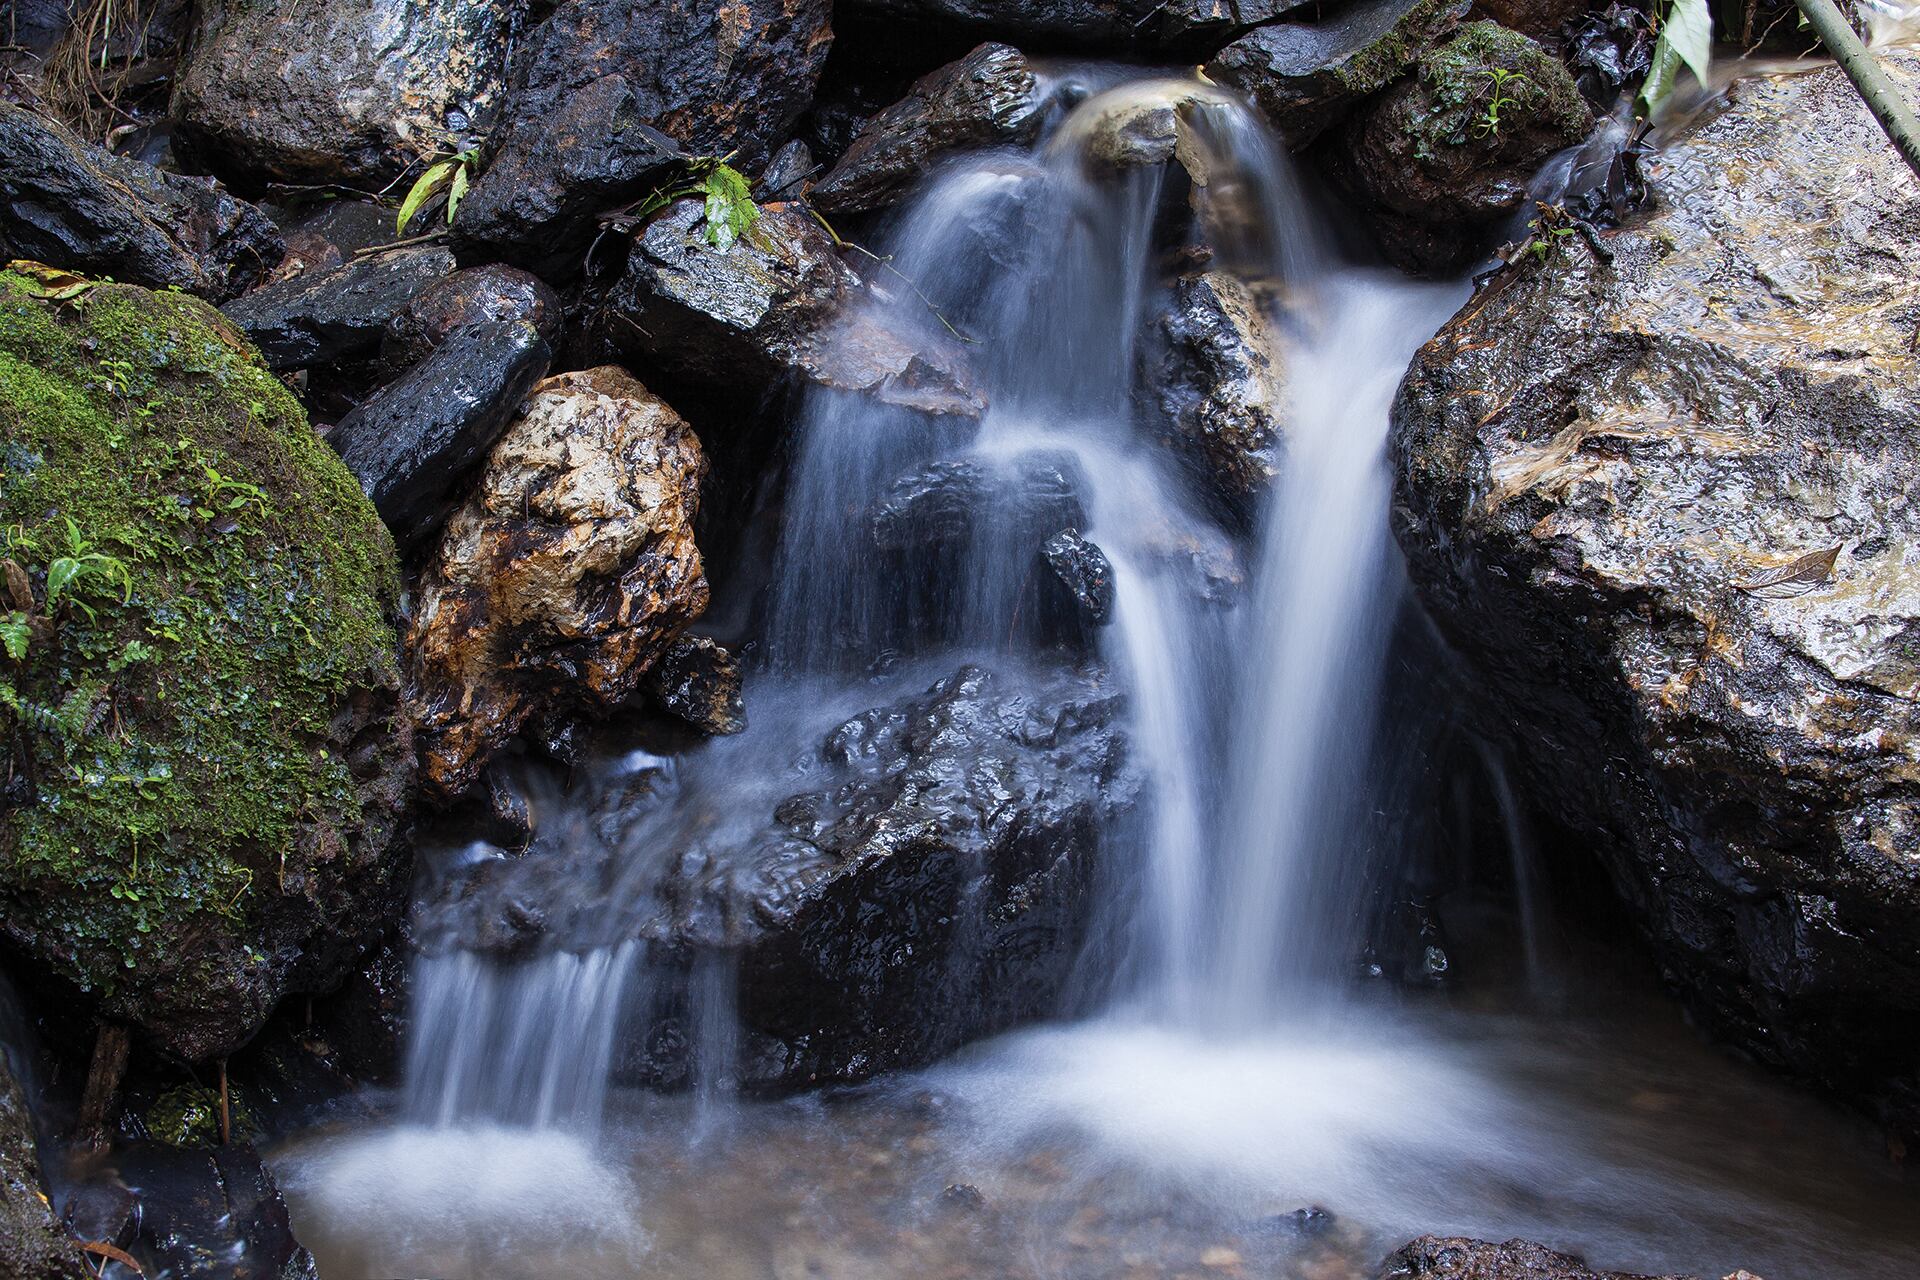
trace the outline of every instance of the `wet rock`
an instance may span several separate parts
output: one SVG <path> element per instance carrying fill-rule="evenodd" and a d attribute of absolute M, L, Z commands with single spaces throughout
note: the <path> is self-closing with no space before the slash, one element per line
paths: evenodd
<path fill-rule="evenodd" d="M 549 286 L 532 274 L 509 266 L 498 264 L 458 271 L 424 288 L 387 322 L 380 354 L 384 368 L 395 376 L 423 360 L 450 335 L 472 325 L 523 321 L 531 325 L 550 348 L 558 345 L 564 316 L 560 300 Z"/>
<path fill-rule="evenodd" d="M 1518 734 L 1523 789 L 1597 855 L 1702 1023 L 1758 1057 L 1876 1106 L 1896 1130 L 1920 1131 L 1920 871 L 1911 855 L 1920 818 L 1920 671 L 1912 647 L 1920 629 L 1920 523 L 1909 495 L 1920 366 L 1910 341 L 1920 305 L 1920 192 L 1838 69 L 1738 82 L 1727 107 L 1644 166 L 1655 212 L 1609 236 L 1610 263 L 1574 235 L 1523 261 L 1479 297 L 1417 356 L 1394 410 L 1397 533 L 1428 609 L 1469 660 L 1499 736 Z M 1885 62 L 1909 94 L 1920 88 L 1920 58 L 1895 52 Z"/>
<path fill-rule="evenodd" d="M 607 75 L 562 98 L 551 111 L 516 120 L 500 149 L 460 206 L 451 239 L 463 261 L 507 260 L 556 279 L 577 274 L 600 228 L 599 215 L 631 203 L 672 178 L 682 153 L 674 141 L 646 124 L 646 112 L 627 76 Z"/>
<path fill-rule="evenodd" d="M 1626 87 L 1642 81 L 1650 66 L 1654 36 L 1645 12 L 1613 2 L 1606 9 L 1588 14 L 1567 39 L 1564 57 L 1583 96 L 1598 114 L 1608 111 Z"/>
<path fill-rule="evenodd" d="M 680 417 L 622 369 L 604 367 L 556 376 L 535 387 L 523 412 L 493 448 L 472 497 L 453 516 L 422 579 L 408 643 L 427 784 L 442 801 L 468 790 L 492 754 L 543 712 L 602 713 L 628 701 L 651 665 L 706 607 L 707 587 L 692 530 L 705 463 L 697 440 Z"/>
<path fill-rule="evenodd" d="M 625 358 L 668 373 L 711 394 L 751 403 L 789 376 L 932 414 L 976 416 L 985 408 L 956 343 L 934 337 L 914 343 L 851 305 L 861 281 L 839 258 L 825 231 L 799 204 L 768 205 L 753 230 L 723 252 L 707 241 L 700 200 L 679 202 L 647 226 L 632 247 L 625 273 L 605 299 L 604 339 Z"/>
<path fill-rule="evenodd" d="M 271 369 L 286 370 L 368 357 L 378 350 L 388 326 L 419 293 L 455 270 L 451 252 L 436 246 L 421 246 L 368 255 L 332 270 L 306 273 L 256 291 L 226 306 L 225 313 L 259 349 Z"/>
<path fill-rule="evenodd" d="M 400 583 L 391 543 L 352 477 L 311 429 L 302 410 L 217 312 L 185 295 L 101 283 L 77 307 L 37 301 L 5 281 L 0 296 L 0 413 L 7 459 L 0 523 L 17 531 L 12 559 L 29 590 L 12 592 L 14 608 L 52 616 L 43 636 L 7 672 L 13 698 L 41 712 L 4 721 L 6 769 L 34 783 L 0 801 L 0 929 L 42 980 L 77 987 L 104 1016 L 135 1024 L 160 1051 L 192 1063 L 223 1055 L 247 1042 L 285 994 L 329 987 L 402 910 L 409 871 L 402 829 L 412 787 L 412 730 L 401 711 L 393 629 Z M 69 584 L 87 610 L 44 598 L 51 548 L 70 547 L 70 527 L 123 570 Z"/>
<path fill-rule="evenodd" d="M 284 245 L 272 222 L 256 207 L 233 198 L 211 182 L 165 173 L 139 161 L 115 156 L 88 145 L 58 123 L 0 101 L 0 261 L 22 257 L 69 270 L 155 287 L 176 287 L 218 302 L 242 292 L 264 278 L 284 257 Z"/>
<path fill-rule="evenodd" d="M 831 42 L 830 0 L 739 0 L 719 7 L 700 0 L 659 0 L 640 6 L 625 0 L 566 0 L 530 36 L 516 63 L 515 87 L 504 113 L 516 137 L 522 129 L 567 116 L 566 100 L 609 73 L 626 77 L 636 120 L 670 137 L 691 155 L 734 155 L 735 166 L 755 171 L 791 130 L 810 101 Z"/>
<path fill-rule="evenodd" d="M 753 184 L 752 193 L 756 202 L 766 203 L 800 199 L 812 190 L 808 183 L 819 168 L 808 145 L 800 139 L 795 139 L 781 148 L 769 162 L 766 168 Z"/>
<path fill-rule="evenodd" d="M 1495 1243 L 1469 1239 L 1425 1236 L 1408 1243 L 1384 1260 L 1377 1280 L 1687 1280 L 1682 1277 L 1645 1277 L 1613 1272 L 1594 1272 L 1578 1259 L 1521 1239 Z"/>
<path fill-rule="evenodd" d="M 1486 17 L 1556 50 L 1563 44 L 1568 28 L 1586 17 L 1589 9 L 1587 0 L 1475 0 L 1477 15 Z"/>
<path fill-rule="evenodd" d="M 852 17 L 884 24 L 889 31 L 920 30 L 936 36 L 961 36 L 972 33 L 1043 47 L 1124 53 L 1204 56 L 1245 29 L 1304 6 L 1304 0 L 1038 0 L 1010 5 L 1002 0 L 853 0 L 844 7 Z"/>
<path fill-rule="evenodd" d="M 921 78 L 907 97 L 870 119 L 832 170 L 813 188 L 812 201 L 829 214 L 866 212 L 892 204 L 941 161 L 956 153 L 987 146 L 1024 144 L 1039 130 L 1044 106 L 1033 71 L 1020 51 L 1004 44 L 985 43 L 964 57 Z"/>
<path fill-rule="evenodd" d="M 411 167 L 445 149 L 446 140 L 484 137 L 503 96 L 507 54 L 527 7 L 519 0 L 205 0 L 170 103 L 178 147 L 195 162 L 240 184 L 331 183 L 378 188 Z"/>
<path fill-rule="evenodd" d="M 76 1193 L 68 1208 L 74 1230 L 88 1239 L 112 1242 L 138 1260 L 145 1275 L 196 1276 L 212 1273 L 235 1280 L 318 1280 L 314 1260 L 294 1236 L 286 1205 L 274 1180 L 252 1147 L 242 1144 L 184 1149 L 153 1143 L 131 1143 L 115 1148 L 110 1167 Z"/>
<path fill-rule="evenodd" d="M 1009 473 L 969 458 L 936 462 L 898 478 L 868 518 L 875 543 L 884 551 L 925 550 L 938 546 L 968 543 L 989 524 L 1033 548 L 1054 531 L 1086 523 L 1086 516 L 1077 494 L 1078 474 L 1070 457 L 1046 453 L 1028 453 L 1013 462 Z"/>
<path fill-rule="evenodd" d="M 1532 40 L 1490 22 L 1467 23 L 1451 40 L 1422 54 L 1414 71 L 1350 122 L 1337 169 L 1374 224 L 1383 252 L 1404 269 L 1436 273 L 1460 269 L 1479 250 L 1487 229 L 1519 209 L 1539 163 L 1554 152 L 1583 140 L 1593 127 L 1592 113 L 1563 65 Z"/>
<path fill-rule="evenodd" d="M 1114 591 L 1112 567 L 1099 547 L 1086 539 L 1076 529 L 1066 529 L 1048 539 L 1042 546 L 1040 556 L 1058 582 L 1065 588 L 1084 620 L 1092 625 L 1102 625 L 1110 620 Z"/>
<path fill-rule="evenodd" d="M 681 636 L 660 657 L 644 678 L 643 687 L 651 702 L 705 734 L 714 735 L 736 734 L 747 726 L 739 662 L 733 654 L 706 636 Z"/>
<path fill-rule="evenodd" d="M 1317 22 L 1283 22 L 1261 27 L 1222 49 L 1205 68 L 1209 78 L 1247 93 L 1292 148 L 1303 148 L 1345 117 L 1356 102 L 1390 85 L 1419 58 L 1424 48 L 1450 32 L 1469 11 L 1468 0 L 1356 0 Z"/>
<path fill-rule="evenodd" d="M 512 422 L 527 391 L 545 374 L 553 353 L 535 324 L 525 319 L 473 323 L 453 332 L 416 366 L 341 419 L 326 436 L 362 486 L 404 552 L 416 548 L 438 529 L 454 491 Z"/>
<path fill-rule="evenodd" d="M 1286 390 L 1280 338 L 1267 307 L 1240 278 L 1223 271 L 1184 274 L 1172 284 L 1167 305 L 1142 347 L 1143 385 L 1151 390 L 1151 410 L 1160 422 L 1162 437 L 1185 462 L 1205 500 L 1244 527 L 1250 526 L 1277 473 Z"/>
<path fill-rule="evenodd" d="M 1522 1240 L 1510 1240 L 1503 1243 L 1427 1236 L 1411 1241 L 1384 1260 L 1377 1280 L 1651 1280 L 1646 1277 L 1626 1277 L 1616 1273 L 1595 1273 L 1577 1258 Z"/>
<path fill-rule="evenodd" d="M 5 1045 L 0 1045 L 0 1276 L 22 1280 L 79 1280 L 90 1275 L 74 1242 L 54 1219 L 40 1167 L 33 1125 L 24 1089 L 10 1066 Z"/>

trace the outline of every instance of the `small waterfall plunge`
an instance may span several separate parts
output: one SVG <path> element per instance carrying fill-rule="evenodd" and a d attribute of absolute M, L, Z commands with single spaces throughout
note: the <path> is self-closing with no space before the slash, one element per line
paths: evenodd
<path fill-rule="evenodd" d="M 701 972 L 662 981 L 639 942 L 665 861 L 709 856 L 728 875 L 714 813 L 751 811 L 756 778 L 788 791 L 826 691 L 877 662 L 954 652 L 1020 657 L 1054 644 L 1060 624 L 1038 601 L 1031 548 L 1064 511 L 1109 566 L 1114 600 L 1096 647 L 1127 693 L 1131 744 L 1148 795 L 1138 830 L 1113 833 L 1112 847 L 1139 851 L 1108 870 L 1100 922 L 1082 967 L 1091 995 L 1166 1019 L 1251 1018 L 1276 1007 L 1273 985 L 1343 943 L 1317 922 L 1307 861 L 1338 842 L 1337 813 L 1363 746 L 1367 696 L 1382 637 L 1384 404 L 1413 345 L 1440 317 L 1444 294 L 1377 281 L 1348 281 L 1331 267 L 1284 155 L 1243 104 L 1194 81 L 1141 81 L 1109 89 L 1080 105 L 1031 153 L 990 153 L 947 167 L 898 219 L 858 320 L 933 340 L 964 339 L 991 406 L 979 424 L 946 421 L 826 389 L 810 393 L 797 428 L 747 733 L 670 761 L 611 760 L 590 770 L 585 790 L 605 794 L 646 776 L 649 805 L 585 820 L 591 799 L 546 797 L 538 853 L 510 875 L 545 926 L 541 952 L 517 960 L 430 947 L 418 967 L 405 1107 L 423 1124 L 487 1120 L 594 1132 L 619 1045 L 674 985 L 695 1090 L 712 1099 L 728 1077 L 727 981 Z M 1241 281 L 1288 349 L 1271 353 L 1289 377 L 1280 496 L 1256 541 L 1267 549 L 1250 574 L 1233 535 L 1172 451 L 1153 442 L 1139 343 L 1164 295 L 1168 256 L 1186 253 Z M 953 528 L 875 553 L 848 522 L 925 494 L 956 505 Z M 1179 121 L 1177 155 L 1128 155 L 1129 125 L 1154 114 Z"/>

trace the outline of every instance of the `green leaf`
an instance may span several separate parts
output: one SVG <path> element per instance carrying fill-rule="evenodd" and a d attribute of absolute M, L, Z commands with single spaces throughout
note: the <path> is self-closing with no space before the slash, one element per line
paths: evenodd
<path fill-rule="evenodd" d="M 14 611 L 0 618 L 0 643 L 9 658 L 15 661 L 25 661 L 31 637 L 31 626 L 27 613 Z"/>
<path fill-rule="evenodd" d="M 757 222 L 761 212 L 752 200 L 750 186 L 744 175 L 725 163 L 715 162 L 699 183 L 705 195 L 704 213 L 708 243 L 723 252 Z"/>
<path fill-rule="evenodd" d="M 428 201 L 452 181 L 456 173 L 463 169 L 458 159 L 438 162 L 427 169 L 415 182 L 400 206 L 396 223 L 396 234 L 404 235 L 408 226 Z"/>
<path fill-rule="evenodd" d="M 1643 114 L 1653 117 L 1673 93 L 1682 66 L 1689 68 L 1704 86 L 1710 73 L 1712 50 L 1712 18 L 1708 0 L 1673 0 L 1655 45 L 1650 67 L 1641 90 L 1640 103 Z"/>
<path fill-rule="evenodd" d="M 446 207 L 446 221 L 449 225 L 453 223 L 457 209 L 468 190 L 470 181 L 470 169 L 463 160 L 452 176 Z"/>
<path fill-rule="evenodd" d="M 49 604 L 79 576 L 82 566 L 80 561 L 71 557 L 60 557 L 51 563 L 47 572 L 47 596 Z"/>

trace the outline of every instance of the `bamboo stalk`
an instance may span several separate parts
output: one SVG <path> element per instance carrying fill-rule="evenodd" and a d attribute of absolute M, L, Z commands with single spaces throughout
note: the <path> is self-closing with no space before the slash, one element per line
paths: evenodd
<path fill-rule="evenodd" d="M 1854 85 L 1864 101 L 1910 167 L 1920 177 L 1920 120 L 1831 0 L 1795 0 L 1800 10 Z"/>

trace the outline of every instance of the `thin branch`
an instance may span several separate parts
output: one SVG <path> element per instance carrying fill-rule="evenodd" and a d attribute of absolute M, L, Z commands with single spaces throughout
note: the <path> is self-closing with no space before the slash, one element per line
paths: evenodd
<path fill-rule="evenodd" d="M 1795 0 L 1800 10 L 1855 86 L 1863 100 L 1915 174 L 1920 177 L 1920 120 L 1831 0 Z"/>

